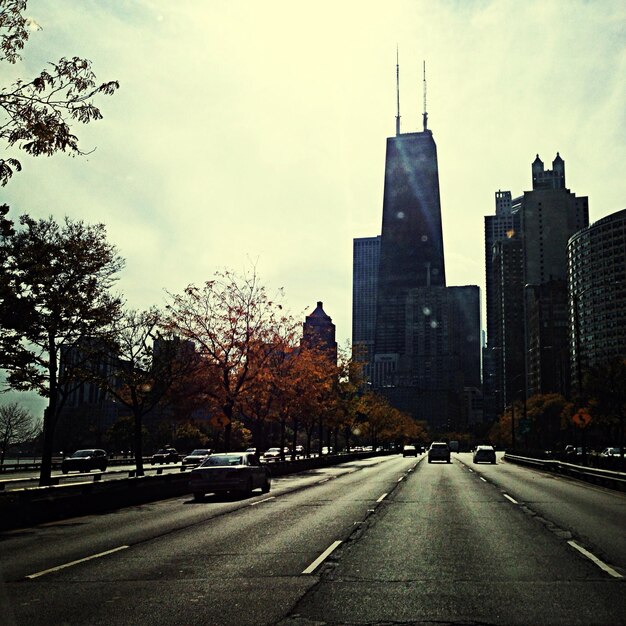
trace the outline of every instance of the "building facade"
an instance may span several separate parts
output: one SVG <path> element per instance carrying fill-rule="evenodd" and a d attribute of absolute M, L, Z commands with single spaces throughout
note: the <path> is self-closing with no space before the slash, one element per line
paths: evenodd
<path fill-rule="evenodd" d="M 337 354 L 336 331 L 335 326 L 330 316 L 325 313 L 323 309 L 323 303 L 319 300 L 316 307 L 310 315 L 306 316 L 303 328 L 302 346 L 307 348 L 321 351 L 327 353 L 329 358 L 333 363 L 337 363 Z"/>
<path fill-rule="evenodd" d="M 571 237 L 568 244 L 568 276 L 569 300 L 568 321 L 571 361 L 572 387 L 576 392 L 580 392 L 584 369 L 604 363 L 616 357 L 626 357 L 626 208 L 608 216 L 581 230 Z"/>
<path fill-rule="evenodd" d="M 485 404 L 498 415 L 512 401 L 540 393 L 560 393 L 568 397 L 571 393 L 568 327 L 567 279 L 568 271 L 567 248 L 569 237 L 588 224 L 588 198 L 577 196 L 565 187 L 565 164 L 558 152 L 550 169 L 546 169 L 538 154 L 531 166 L 532 189 L 516 199 L 511 199 L 510 192 L 496 192 L 496 217 L 485 218 L 485 242 L 487 297 L 487 338 L 485 378 Z"/>
<path fill-rule="evenodd" d="M 395 137 L 387 138 L 381 236 L 359 239 L 354 242 L 353 305 L 353 343 L 367 345 L 371 388 L 386 397 L 393 406 L 427 423 L 436 433 L 458 428 L 467 418 L 464 388 L 480 387 L 480 299 L 478 286 L 447 288 L 446 281 L 439 185 L 437 148 L 432 133 L 427 127 L 427 115 L 424 111 L 422 132 L 401 133 L 398 112 Z M 378 269 L 372 273 L 378 252 Z"/>
<path fill-rule="evenodd" d="M 380 235 L 375 237 L 357 238 L 353 239 L 352 337 L 352 342 L 360 357 L 364 359 L 368 364 L 373 361 L 375 332 L 378 273 L 380 253 Z M 368 365 L 364 374 L 369 378 L 371 373 Z"/>

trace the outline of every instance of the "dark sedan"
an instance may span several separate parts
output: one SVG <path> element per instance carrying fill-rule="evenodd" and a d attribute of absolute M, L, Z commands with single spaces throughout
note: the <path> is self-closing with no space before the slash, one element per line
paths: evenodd
<path fill-rule="evenodd" d="M 153 454 L 151 458 L 151 464 L 160 464 L 177 463 L 180 459 L 179 455 L 176 449 L 172 448 L 164 448 L 157 451 L 157 453 Z"/>
<path fill-rule="evenodd" d="M 264 493 L 270 492 L 271 483 L 270 474 L 267 467 L 260 464 L 258 457 L 254 454 L 241 452 L 237 453 L 212 454 L 198 467 L 192 470 L 189 484 L 195 500 L 202 500 L 206 493 L 220 493 L 233 492 L 245 496 L 251 495 L 252 491 L 258 488 Z"/>
<path fill-rule="evenodd" d="M 64 458 L 62 462 L 61 469 L 62 473 L 66 474 L 70 471 L 89 472 L 94 469 L 100 469 L 103 473 L 106 469 L 108 464 L 108 458 L 106 452 L 101 449 L 82 449 L 75 452 L 69 457 Z"/>

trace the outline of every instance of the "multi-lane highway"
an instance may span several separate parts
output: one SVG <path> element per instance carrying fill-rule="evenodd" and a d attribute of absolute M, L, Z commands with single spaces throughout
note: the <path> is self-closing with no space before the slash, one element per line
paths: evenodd
<path fill-rule="evenodd" d="M 428 464 L 424 458 L 381 457 L 275 479 L 270 493 L 243 499 L 210 496 L 199 504 L 184 496 L 103 515 L 78 518 L 0 534 L 0 600 L 4 625 L 70 624 L 177 624 L 421 624 L 626 624 L 626 494 L 504 463 L 475 466 L 469 454 L 456 454 L 451 464 Z"/>

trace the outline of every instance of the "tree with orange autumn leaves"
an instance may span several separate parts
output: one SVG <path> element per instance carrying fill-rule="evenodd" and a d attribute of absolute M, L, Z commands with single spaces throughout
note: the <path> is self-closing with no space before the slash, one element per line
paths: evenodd
<path fill-rule="evenodd" d="M 232 426 L 241 420 L 252 430 L 255 448 L 265 450 L 267 429 L 273 424 L 277 425 L 281 451 L 290 445 L 293 454 L 300 435 L 306 439 L 306 452 L 310 455 L 312 439 L 317 432 L 320 451 L 326 434 L 327 444 L 333 436 L 337 448 L 339 433 L 344 432 L 347 448 L 358 415 L 362 431 L 375 443 L 403 439 L 419 439 L 421 428 L 412 419 L 389 406 L 385 401 L 370 394 L 362 399 L 362 365 L 357 357 L 342 355 L 339 365 L 325 351 L 301 345 L 302 325 L 284 312 L 279 298 L 271 299 L 254 270 L 242 275 L 227 271 L 216 273 L 215 277 L 200 287 L 190 286 L 181 294 L 172 296 L 166 311 L 164 330 L 167 334 L 193 343 L 198 363 L 194 374 L 195 388 L 213 418 L 211 422 L 214 428 L 223 429 L 223 448 L 230 450 Z"/>
<path fill-rule="evenodd" d="M 205 282 L 202 286 L 189 285 L 182 294 L 170 294 L 171 303 L 167 306 L 164 326 L 167 332 L 193 343 L 200 362 L 198 374 L 203 379 L 202 392 L 216 420 L 215 426 L 224 425 L 224 450 L 229 451 L 233 421 L 242 411 L 247 396 L 254 390 L 265 371 L 276 346 L 275 337 L 284 317 L 281 304 L 271 299 L 254 270 L 241 275 L 226 270 L 216 273 L 213 279 Z"/>

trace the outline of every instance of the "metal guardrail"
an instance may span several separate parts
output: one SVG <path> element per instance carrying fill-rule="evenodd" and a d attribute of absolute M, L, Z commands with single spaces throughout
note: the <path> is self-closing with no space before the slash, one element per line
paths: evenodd
<path fill-rule="evenodd" d="M 51 485 L 58 486 L 63 480 L 67 484 L 76 484 L 74 480 L 70 479 L 83 478 L 92 479 L 92 482 L 96 482 L 101 481 L 103 476 L 124 475 L 128 478 L 132 478 L 136 477 L 136 469 L 126 470 L 113 470 L 95 473 L 89 472 L 82 472 L 69 474 L 55 475 L 51 476 Z M 27 484 L 27 488 L 36 487 L 40 477 L 24 477 L 20 478 L 0 479 L 0 491 L 4 491 L 6 488 L 18 483 Z M 144 475 L 161 475 L 167 470 L 180 472 L 192 469 L 191 466 L 172 465 L 170 466 L 162 466 L 156 467 L 144 466 Z"/>
<path fill-rule="evenodd" d="M 530 466 L 545 471 L 569 476 L 592 483 L 601 485 L 616 490 L 626 491 L 626 473 L 583 466 L 556 460 L 548 459 L 538 459 L 505 453 L 504 460 L 515 463 Z"/>

